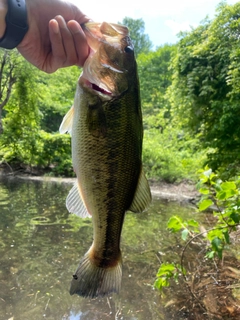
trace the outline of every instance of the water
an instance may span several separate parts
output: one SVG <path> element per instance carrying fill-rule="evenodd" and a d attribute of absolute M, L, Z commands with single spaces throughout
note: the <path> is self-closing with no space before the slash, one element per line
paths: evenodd
<path fill-rule="evenodd" d="M 176 203 L 166 202 L 155 197 L 151 206 L 148 211 L 141 214 L 127 213 L 124 224 L 121 245 L 123 256 L 123 276 L 121 293 L 108 298 L 89 300 L 75 295 L 71 297 L 68 291 L 72 275 L 77 267 L 81 257 L 88 249 L 92 241 L 92 225 L 90 219 L 81 219 L 68 213 L 65 207 L 65 198 L 72 185 L 61 183 L 34 181 L 26 181 L 15 179 L 0 180 L 0 320 L 12 319 L 17 320 L 59 319 L 66 320 L 147 320 L 171 320 L 161 303 L 158 292 L 153 289 L 154 280 L 161 261 L 173 261 L 177 255 L 177 239 L 166 230 L 166 222 L 172 214 L 180 214 L 186 218 L 193 214 L 194 209 L 182 206 Z"/>

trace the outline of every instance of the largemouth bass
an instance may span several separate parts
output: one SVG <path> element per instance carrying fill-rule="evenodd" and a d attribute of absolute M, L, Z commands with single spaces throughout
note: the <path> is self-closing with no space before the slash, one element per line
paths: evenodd
<path fill-rule="evenodd" d="M 93 244 L 81 260 L 71 282 L 70 293 L 92 298 L 106 295 L 112 292 L 119 292 L 121 284 L 122 272 L 122 261 L 120 247 L 120 239 L 125 213 L 128 210 L 135 212 L 143 212 L 152 200 L 149 186 L 142 169 L 142 148 L 143 130 L 137 70 L 133 46 L 126 27 L 116 24 L 91 22 L 84 25 L 84 29 L 91 52 L 83 67 L 83 71 L 78 82 L 73 106 L 64 118 L 60 128 L 60 133 L 70 132 L 72 137 L 72 157 L 74 170 L 77 176 L 77 182 L 70 191 L 66 201 L 66 205 L 69 211 L 83 217 L 91 216 L 93 224 Z"/>

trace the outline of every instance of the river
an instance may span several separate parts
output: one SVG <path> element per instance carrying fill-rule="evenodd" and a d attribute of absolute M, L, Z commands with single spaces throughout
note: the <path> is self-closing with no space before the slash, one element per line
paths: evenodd
<path fill-rule="evenodd" d="M 178 238 L 165 229 L 170 215 L 179 214 L 185 218 L 191 217 L 195 210 L 189 207 L 183 206 L 175 202 L 164 201 L 155 196 L 149 210 L 141 214 L 127 213 L 123 228 L 121 244 L 123 256 L 123 271 L 122 288 L 120 294 L 101 299 L 97 298 L 92 300 L 69 295 L 69 287 L 72 276 L 82 256 L 88 249 L 92 241 L 92 226 L 91 219 L 81 219 L 74 215 L 68 213 L 65 207 L 65 200 L 71 186 L 64 183 L 22 180 L 15 178 L 0 179 L 0 320 L 36 320 L 40 319 L 83 320 L 147 320 L 178 320 L 186 318 L 179 316 L 173 319 L 162 304 L 159 292 L 153 289 L 156 274 L 161 260 L 170 262 L 177 259 L 178 243 Z M 171 293 L 173 298 L 175 293 L 173 289 Z"/>

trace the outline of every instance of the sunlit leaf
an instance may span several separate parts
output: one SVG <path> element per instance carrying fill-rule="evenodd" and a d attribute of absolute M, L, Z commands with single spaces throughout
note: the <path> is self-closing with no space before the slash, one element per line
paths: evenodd
<path fill-rule="evenodd" d="M 210 199 L 205 199 L 199 203 L 199 210 L 201 211 L 205 210 L 210 207 L 210 206 L 214 204 L 212 200 Z"/>
<path fill-rule="evenodd" d="M 205 187 L 203 187 L 199 189 L 199 191 L 200 193 L 205 195 L 209 194 L 209 189 Z"/>
<path fill-rule="evenodd" d="M 172 216 L 169 220 L 167 226 L 170 229 L 174 232 L 176 232 L 182 229 L 184 226 L 182 218 L 178 216 Z"/>
<path fill-rule="evenodd" d="M 195 228 L 199 227 L 199 223 L 195 220 L 193 219 L 191 219 L 187 221 L 188 225 L 193 227 L 197 227 Z"/>
<path fill-rule="evenodd" d="M 210 259 L 214 258 L 215 254 L 215 251 L 211 251 L 207 253 L 206 252 L 206 257 Z"/>

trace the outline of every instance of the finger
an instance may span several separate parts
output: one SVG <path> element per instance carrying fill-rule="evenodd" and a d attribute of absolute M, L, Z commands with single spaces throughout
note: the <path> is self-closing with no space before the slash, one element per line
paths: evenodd
<path fill-rule="evenodd" d="M 53 72 L 59 68 L 65 67 L 77 64 L 78 60 L 78 56 L 76 50 L 75 45 L 72 34 L 69 30 L 65 21 L 62 16 L 57 15 L 54 19 L 50 21 L 49 26 L 49 33 L 51 44 L 52 50 L 48 57 L 48 67 L 52 70 L 49 72 Z"/>
<path fill-rule="evenodd" d="M 73 38 L 75 46 L 76 52 L 77 52 L 78 60 L 77 65 L 82 66 L 84 66 L 83 65 L 89 54 L 89 47 L 86 38 L 85 34 L 82 29 L 80 25 L 76 21 L 72 20 L 70 20 L 67 24 L 68 29 L 71 31 Z"/>
<path fill-rule="evenodd" d="M 65 55 L 66 60 L 64 64 L 64 66 L 68 66 L 77 64 L 78 58 L 72 33 L 70 31 L 63 17 L 62 16 L 58 16 L 55 18 L 58 22 L 59 26 L 63 44 L 65 51 L 66 57 Z"/>
<path fill-rule="evenodd" d="M 49 21 L 49 35 L 51 43 L 51 48 L 52 50 L 47 57 L 46 62 L 46 67 L 44 67 L 50 70 L 44 70 L 48 72 L 53 72 L 57 70 L 66 60 L 66 54 L 62 39 L 58 21 L 55 19 L 53 19 Z"/>

